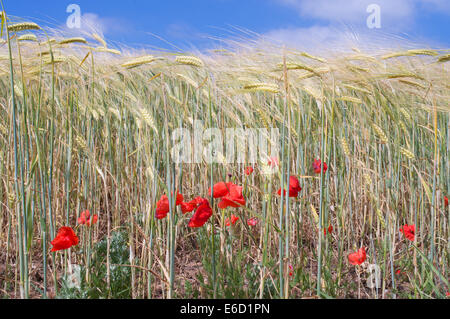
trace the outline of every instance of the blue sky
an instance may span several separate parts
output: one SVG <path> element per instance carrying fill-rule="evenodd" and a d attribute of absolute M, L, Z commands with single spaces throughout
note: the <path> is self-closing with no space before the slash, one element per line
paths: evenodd
<path fill-rule="evenodd" d="M 172 49 L 177 48 L 188 49 L 192 46 L 200 48 L 213 48 L 219 44 L 210 37 L 225 39 L 238 35 L 246 36 L 240 29 L 248 30 L 265 36 L 275 41 L 301 47 L 328 46 L 347 41 L 351 34 L 357 34 L 359 42 L 383 46 L 397 46 L 397 36 L 411 40 L 407 43 L 418 43 L 433 47 L 443 48 L 450 47 L 450 0 L 444 0 L 205 0 L 167 0 L 163 1 L 147 0 L 108 1 L 104 0 L 41 0 L 37 1 L 21 0 L 3 0 L 8 14 L 34 20 L 41 25 L 63 28 L 70 13 L 66 12 L 67 5 L 74 3 L 80 6 L 82 18 L 82 29 L 87 30 L 85 24 L 92 26 L 102 32 L 107 40 L 137 48 L 143 46 L 153 46 Z M 378 4 L 380 9 L 381 28 L 368 29 L 366 22 L 370 14 L 366 10 L 369 4 Z"/>

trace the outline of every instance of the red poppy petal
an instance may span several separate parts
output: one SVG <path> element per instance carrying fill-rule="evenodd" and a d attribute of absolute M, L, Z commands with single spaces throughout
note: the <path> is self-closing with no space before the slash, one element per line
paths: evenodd
<path fill-rule="evenodd" d="M 215 198 L 219 198 L 224 196 L 229 193 L 229 188 L 226 182 L 220 182 L 213 185 L 213 197 Z M 211 188 L 209 188 L 208 191 L 208 197 L 211 193 Z"/>
<path fill-rule="evenodd" d="M 252 217 L 254 218 L 251 218 L 247 220 L 247 224 L 250 226 L 256 226 L 258 222 L 258 219 L 256 217 Z"/>
<path fill-rule="evenodd" d="M 184 202 L 181 203 L 181 209 L 183 214 L 190 212 L 192 212 L 197 206 L 197 202 L 195 199 L 191 201 L 186 203 Z"/>
<path fill-rule="evenodd" d="M 191 218 L 188 224 L 189 227 L 199 227 L 203 226 L 206 222 L 212 215 L 212 210 L 209 203 L 206 199 L 203 199 L 202 203 L 197 207 L 196 211 L 192 217 Z"/>
<path fill-rule="evenodd" d="M 79 240 L 75 233 L 71 227 L 64 226 L 59 229 L 57 234 L 55 238 L 51 241 L 52 247 L 51 251 L 56 251 L 70 248 L 71 246 L 79 244 Z"/>

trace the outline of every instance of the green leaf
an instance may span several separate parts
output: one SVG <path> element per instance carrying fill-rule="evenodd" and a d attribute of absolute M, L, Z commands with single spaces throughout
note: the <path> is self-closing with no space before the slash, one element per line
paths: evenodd
<path fill-rule="evenodd" d="M 426 255 L 413 244 L 411 245 L 416 249 L 419 254 L 424 260 L 434 273 L 446 284 L 446 285 L 448 289 L 450 287 L 449 282 L 436 268 L 433 264 L 426 256 Z"/>

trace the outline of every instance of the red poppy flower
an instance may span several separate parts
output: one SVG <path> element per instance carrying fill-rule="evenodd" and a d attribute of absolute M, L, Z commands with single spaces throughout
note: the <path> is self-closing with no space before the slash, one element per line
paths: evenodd
<path fill-rule="evenodd" d="M 361 247 L 357 252 L 351 253 L 348 256 L 348 261 L 353 265 L 361 265 L 366 259 L 366 254 L 365 247 Z"/>
<path fill-rule="evenodd" d="M 238 217 L 233 214 L 231 216 L 231 224 L 234 225 L 239 219 L 239 217 Z M 228 218 L 226 218 L 225 221 L 226 226 L 230 226 L 230 219 Z"/>
<path fill-rule="evenodd" d="M 302 188 L 300 187 L 299 180 L 294 176 L 290 176 L 289 183 L 289 197 L 297 197 Z M 281 195 L 281 187 L 278 191 L 278 195 Z M 286 195 L 286 191 L 284 190 L 283 194 Z"/>
<path fill-rule="evenodd" d="M 325 237 L 327 233 L 327 230 L 329 234 L 331 234 L 333 230 L 332 224 L 331 226 L 330 224 L 328 228 L 324 228 L 324 233 Z"/>
<path fill-rule="evenodd" d="M 90 217 L 89 217 L 90 215 L 89 210 L 87 210 L 82 212 L 81 211 L 80 217 L 78 219 L 78 224 L 85 224 L 86 222 L 86 214 L 88 217 L 87 216 L 88 220 Z"/>
<path fill-rule="evenodd" d="M 406 238 L 411 241 L 414 241 L 415 235 L 415 225 L 404 225 L 398 230 L 403 233 Z"/>
<path fill-rule="evenodd" d="M 193 199 L 196 201 L 197 205 L 199 205 L 203 203 L 205 199 L 206 198 L 204 198 L 200 196 L 196 197 Z"/>
<path fill-rule="evenodd" d="M 258 219 L 256 217 L 252 217 L 254 218 L 251 218 L 247 220 L 247 224 L 250 226 L 256 226 L 258 222 Z"/>
<path fill-rule="evenodd" d="M 449 297 L 450 297 L 450 292 L 446 292 L 446 296 Z"/>
<path fill-rule="evenodd" d="M 182 202 L 180 205 L 183 214 L 190 212 L 197 208 L 203 201 L 203 198 L 201 197 L 197 197 L 195 198 L 189 202 Z"/>
<path fill-rule="evenodd" d="M 165 218 L 170 209 L 169 208 L 169 201 L 167 195 L 162 195 L 159 201 L 157 202 L 156 207 L 156 217 L 157 219 L 161 219 Z"/>
<path fill-rule="evenodd" d="M 445 206 L 449 206 L 449 201 L 447 196 L 444 196 L 444 200 Z"/>
<path fill-rule="evenodd" d="M 188 224 L 189 227 L 202 227 L 206 222 L 212 215 L 212 210 L 210 206 L 209 201 L 205 198 L 200 198 L 202 199 L 198 199 L 199 204 L 194 214 L 191 218 Z"/>
<path fill-rule="evenodd" d="M 78 224 L 85 224 L 88 226 L 90 226 L 91 222 L 91 218 L 89 210 L 86 210 L 81 213 L 79 218 L 78 219 Z M 93 224 L 97 223 L 98 219 L 98 215 L 97 214 L 93 214 L 95 215 L 92 215 L 92 224 Z"/>
<path fill-rule="evenodd" d="M 226 183 L 229 187 L 229 192 L 225 195 L 222 198 L 218 205 L 219 208 L 224 209 L 231 206 L 232 207 L 239 207 L 243 205 L 245 205 L 246 202 L 243 196 L 242 191 L 242 186 L 238 186 L 232 183 Z"/>
<path fill-rule="evenodd" d="M 157 219 L 162 219 L 166 217 L 170 209 L 169 208 L 169 201 L 168 196 L 164 194 L 157 203 L 156 208 L 156 214 L 155 214 Z M 176 202 L 176 206 L 181 205 L 184 199 L 182 194 L 178 193 L 177 192 Z"/>
<path fill-rule="evenodd" d="M 318 160 L 314 160 L 313 167 L 315 173 L 319 174 L 321 171 L 321 169 L 322 163 L 320 159 L 316 159 Z M 323 163 L 323 173 L 325 174 L 327 170 L 327 165 L 324 161 Z"/>
<path fill-rule="evenodd" d="M 399 275 L 406 275 L 406 273 L 401 271 L 399 268 L 397 271 L 396 269 L 396 274 Z"/>
<path fill-rule="evenodd" d="M 243 197 L 242 192 L 242 187 L 230 182 L 224 183 L 226 182 L 220 182 L 213 185 L 213 198 L 222 198 L 218 205 L 219 208 L 223 209 L 230 206 L 233 207 L 238 207 L 244 205 L 246 201 Z M 212 193 L 211 192 L 211 188 L 208 188 L 208 194 Z"/>
<path fill-rule="evenodd" d="M 219 198 L 224 196 L 229 193 L 229 188 L 231 183 L 220 182 L 213 185 L 213 198 Z M 208 191 L 208 197 L 211 193 L 211 188 L 209 188 Z"/>
<path fill-rule="evenodd" d="M 184 199 L 183 195 L 178 192 L 177 191 L 176 202 L 176 206 L 180 205 L 183 201 Z"/>
<path fill-rule="evenodd" d="M 289 269 L 289 276 L 293 276 L 293 266 L 290 264 L 288 265 Z"/>
<path fill-rule="evenodd" d="M 195 199 L 188 202 L 182 202 L 180 205 L 183 214 L 190 212 L 192 212 L 197 206 L 197 202 Z"/>
<path fill-rule="evenodd" d="M 254 170 L 252 166 L 250 166 L 245 169 L 245 173 L 247 176 L 253 173 Z"/>
<path fill-rule="evenodd" d="M 50 242 L 53 246 L 54 247 L 50 250 L 53 252 L 55 251 L 67 249 L 79 243 L 79 240 L 75 233 L 71 227 L 64 226 L 59 229 L 57 234 L 55 238 Z"/>

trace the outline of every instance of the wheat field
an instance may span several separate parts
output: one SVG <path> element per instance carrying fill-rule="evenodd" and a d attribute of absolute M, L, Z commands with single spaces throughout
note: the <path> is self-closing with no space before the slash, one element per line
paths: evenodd
<path fill-rule="evenodd" d="M 372 53 L 353 47 L 344 53 L 331 50 L 318 55 L 251 39 L 209 51 L 185 52 L 152 51 L 140 52 L 113 47 L 98 34 L 72 38 L 3 12 L 0 62 L 0 297 L 8 298 L 449 298 L 449 265 L 450 123 L 449 49 L 385 49 Z M 242 163 L 222 161 L 210 163 L 204 158 L 195 163 L 175 163 L 171 156 L 173 130 L 180 127 L 192 130 L 196 121 L 224 132 L 229 128 L 278 128 L 280 150 L 273 162 Z M 210 187 L 222 182 L 230 183 L 243 202 L 238 205 L 233 198 L 226 209 Z M 78 239 L 68 248 L 56 249 L 61 227 L 70 227 Z M 199 224 L 192 222 L 201 206 L 213 213 Z M 203 197 L 202 205 L 192 201 L 192 212 L 183 211 L 195 197 Z M 298 181 L 301 188 L 291 197 L 291 187 Z M 163 216 L 158 215 L 164 202 L 168 206 Z M 182 194 L 184 203 L 180 206 L 175 192 Z M 276 190 L 290 188 L 289 195 Z"/>

